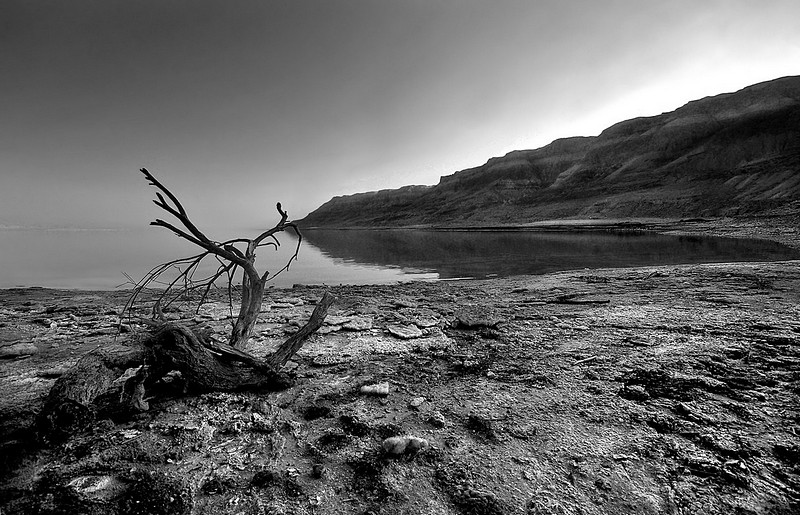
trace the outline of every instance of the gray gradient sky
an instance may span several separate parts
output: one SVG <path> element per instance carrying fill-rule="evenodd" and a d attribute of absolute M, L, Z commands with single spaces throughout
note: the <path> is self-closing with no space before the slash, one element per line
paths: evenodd
<path fill-rule="evenodd" d="M 281 201 L 294 219 L 303 216 L 333 196 L 413 184 L 435 184 L 440 176 L 479 164 L 511 150 L 540 147 L 559 137 L 595 134 L 619 120 L 669 111 L 693 99 L 800 72 L 800 3 L 796 0 L 659 0 L 579 1 L 363 0 L 204 1 L 135 0 L 0 1 L 0 224 L 75 226 L 143 226 L 158 214 L 139 168 L 147 167 L 179 195 L 198 224 L 265 225 L 275 220 L 274 202 Z"/>

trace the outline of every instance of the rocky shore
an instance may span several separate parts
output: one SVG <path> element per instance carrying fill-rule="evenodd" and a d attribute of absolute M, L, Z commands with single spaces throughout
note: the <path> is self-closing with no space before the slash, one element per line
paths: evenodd
<path fill-rule="evenodd" d="M 0 513 L 281 513 L 350 514 L 381 513 L 482 514 L 797 513 L 800 498 L 800 261 L 585 270 L 484 281 L 419 282 L 374 286 L 303 286 L 270 292 L 248 352 L 264 356 L 302 324 L 326 289 L 338 296 L 325 324 L 287 367 L 296 384 L 283 392 L 185 395 L 178 390 L 152 402 L 150 411 L 126 421 L 98 420 L 90 430 L 61 445 L 35 451 L 29 426 L 51 384 L 86 352 L 99 345 L 117 345 L 140 335 L 143 328 L 118 323 L 127 292 L 88 292 L 29 289 L 0 290 L 0 426 L 3 473 L 0 485 Z M 198 312 L 171 313 L 206 323 L 222 335 L 231 327 L 228 304 L 216 300 Z M 729 227 L 736 236 L 755 227 L 722 223 L 713 231 L 698 225 L 687 229 L 706 233 Z M 798 244 L 786 226 L 775 239 Z"/>

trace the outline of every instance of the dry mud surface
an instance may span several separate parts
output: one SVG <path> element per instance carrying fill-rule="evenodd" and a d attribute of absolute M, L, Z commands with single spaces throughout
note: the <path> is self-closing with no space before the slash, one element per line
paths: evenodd
<path fill-rule="evenodd" d="M 3 473 L 0 489 L 0 513 L 473 514 L 787 514 L 800 512 L 800 261 L 776 263 L 722 264 L 577 271 L 499 280 L 332 287 L 338 299 L 320 333 L 313 336 L 288 367 L 296 384 L 283 392 L 213 393 L 189 397 L 167 384 L 148 412 L 126 421 L 98 420 L 91 429 L 62 444 L 35 451 L 29 426 L 52 382 L 87 351 L 99 345 L 121 345 L 140 336 L 136 330 L 117 334 L 118 315 L 126 299 L 126 292 L 86 292 L 27 289 L 0 290 L 0 393 Z M 308 318 L 324 287 L 271 290 L 249 352 L 264 356 Z M 172 313 L 202 321 L 224 334 L 230 326 L 228 306 L 216 302 L 194 313 Z M 428 442 L 422 450 L 391 454 L 382 447 L 385 438 L 410 435 Z M 365 394 L 360 387 L 388 383 L 388 395 Z"/>

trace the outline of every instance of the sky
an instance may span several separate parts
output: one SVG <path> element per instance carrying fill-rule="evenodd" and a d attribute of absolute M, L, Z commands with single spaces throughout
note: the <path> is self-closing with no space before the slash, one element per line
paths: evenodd
<path fill-rule="evenodd" d="M 235 0 L 69 0 L 3 0 L 0 4 L 0 225 L 55 227 L 138 227 L 163 214 L 150 202 L 154 193 L 137 170 L 145 166 L 181 198 L 198 226 L 268 227 L 278 220 L 274 205 L 279 200 L 292 218 L 300 218 L 334 196 L 415 184 L 436 184 L 441 177 L 514 150 L 538 148 L 559 137 L 595 135 L 618 121 L 670 111 L 689 101 L 800 72 L 800 3 L 796 0 L 524 0 Z"/>

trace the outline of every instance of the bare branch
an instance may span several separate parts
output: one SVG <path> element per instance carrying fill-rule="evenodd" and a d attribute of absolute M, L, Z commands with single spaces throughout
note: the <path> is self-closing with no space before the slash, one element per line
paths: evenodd
<path fill-rule="evenodd" d="M 249 273 L 257 277 L 258 275 L 246 258 L 240 252 L 236 253 L 224 248 L 220 245 L 213 242 L 192 223 L 182 205 L 175 195 L 161 183 L 147 170 L 142 167 L 141 171 L 152 185 L 161 191 L 156 193 L 158 200 L 152 201 L 158 206 L 172 215 L 187 229 L 188 233 L 172 224 L 158 218 L 150 224 L 167 228 L 180 237 L 213 253 L 218 255 L 224 259 L 235 262 Z M 170 200 L 175 207 L 170 206 L 160 192 L 164 193 Z"/>
<path fill-rule="evenodd" d="M 307 338 L 322 325 L 327 314 L 329 307 L 334 303 L 336 299 L 330 292 L 326 292 L 317 304 L 308 322 L 293 335 L 282 344 L 277 351 L 268 358 L 267 362 L 273 367 L 277 369 L 281 367 L 300 349 Z"/>
<path fill-rule="evenodd" d="M 283 231 L 287 225 L 288 214 L 282 209 L 280 202 L 278 202 L 276 206 L 278 211 L 281 216 L 281 220 L 272 228 L 264 232 L 256 238 L 252 240 L 252 245 L 256 247 L 266 238 L 274 235 L 275 233 Z"/>
<path fill-rule="evenodd" d="M 238 267 L 243 270 L 241 282 L 241 301 L 239 314 L 234 324 L 230 339 L 232 346 L 242 345 L 251 335 L 260 310 L 266 283 L 288 269 L 297 258 L 302 237 L 296 225 L 288 221 L 288 214 L 278 202 L 276 208 L 280 218 L 276 224 L 253 239 L 234 238 L 221 242 L 212 240 L 196 227 L 190 219 L 184 207 L 176 196 L 144 167 L 141 171 L 150 184 L 156 188 L 154 204 L 172 216 L 177 221 L 169 221 L 158 218 L 150 224 L 166 228 L 179 237 L 203 249 L 203 253 L 187 258 L 178 259 L 154 268 L 136 285 L 128 307 L 128 313 L 143 290 L 152 287 L 163 287 L 162 291 L 157 295 L 153 308 L 153 316 L 162 317 L 164 308 L 185 302 L 197 303 L 196 310 L 208 301 L 212 288 L 218 288 L 217 281 L 224 278 L 227 282 L 227 290 L 229 310 L 233 319 L 234 281 Z M 266 272 L 260 275 L 255 266 L 257 248 L 269 246 L 277 249 L 281 246 L 276 234 L 292 229 L 297 236 L 297 246 L 283 267 L 273 274 Z M 208 255 L 214 256 L 218 263 L 213 272 L 201 277 L 201 264 Z M 244 250 L 236 245 L 247 245 Z"/>

